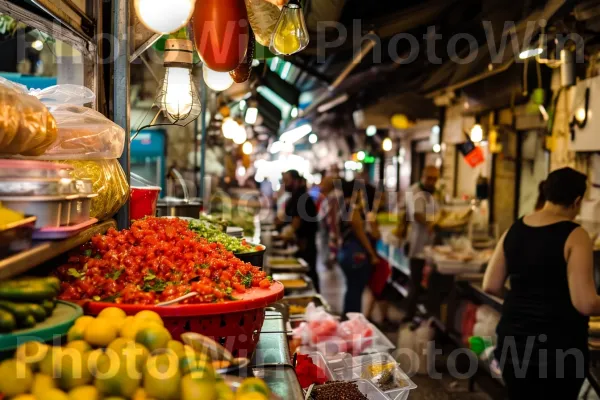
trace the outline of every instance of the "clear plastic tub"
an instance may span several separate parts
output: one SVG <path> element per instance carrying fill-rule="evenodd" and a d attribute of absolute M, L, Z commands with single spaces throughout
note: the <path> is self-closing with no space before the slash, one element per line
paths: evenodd
<path fill-rule="evenodd" d="M 322 354 L 321 354 L 317 352 L 315 353 L 311 353 L 307 354 L 307 355 L 317 367 L 321 368 L 325 374 L 328 381 L 328 382 L 335 381 L 336 379 L 334 374 L 329 367 L 329 365 Z"/>
<path fill-rule="evenodd" d="M 334 370 L 334 375 L 337 380 L 343 380 L 364 379 L 376 386 L 379 390 L 383 390 L 387 397 L 392 400 L 406 400 L 411 390 L 413 390 L 417 387 L 404 372 L 393 357 L 386 353 L 378 353 L 355 357 L 349 357 L 349 355 L 342 355 L 335 359 L 329 360 L 329 364 Z M 379 382 L 382 376 L 386 371 L 391 373 L 393 381 L 388 389 L 381 388 Z"/>
<path fill-rule="evenodd" d="M 369 381 L 361 379 L 357 379 L 352 381 L 358 388 L 360 392 L 364 395 L 370 400 L 388 400 L 388 397 Z"/>

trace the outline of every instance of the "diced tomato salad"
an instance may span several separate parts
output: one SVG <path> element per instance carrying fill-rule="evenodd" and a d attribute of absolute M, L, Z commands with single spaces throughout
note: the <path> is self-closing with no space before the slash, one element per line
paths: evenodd
<path fill-rule="evenodd" d="M 130 229 L 119 231 L 111 228 L 105 235 L 97 235 L 69 256 L 67 263 L 59 267 L 54 274 L 62 280 L 60 300 L 90 300 L 132 304 L 153 304 L 174 299 L 193 291 L 200 294 L 179 303 L 211 303 L 232 300 L 252 288 L 269 288 L 272 280 L 260 269 L 240 260 L 218 243 L 210 243 L 189 229 L 186 220 L 148 217 L 134 222 Z"/>

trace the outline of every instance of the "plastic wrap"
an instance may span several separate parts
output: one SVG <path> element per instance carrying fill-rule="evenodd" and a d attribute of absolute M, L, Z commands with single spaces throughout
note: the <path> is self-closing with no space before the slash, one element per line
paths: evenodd
<path fill-rule="evenodd" d="M 124 173 L 118 161 L 119 160 L 64 160 L 60 163 L 70 164 L 75 168 L 70 172 L 71 178 L 78 179 L 88 178 L 92 179 L 93 188 L 93 192 L 99 195 L 92 199 L 91 212 L 90 216 L 98 219 L 103 220 L 112 216 L 124 205 L 129 195 L 129 187 Z"/>
<path fill-rule="evenodd" d="M 248 15 L 248 19 L 251 26 L 257 42 L 268 48 L 270 44 L 272 34 L 278 21 L 280 14 L 279 8 L 273 4 L 263 0 L 245 0 Z"/>
<path fill-rule="evenodd" d="M 28 95 L 21 86 L 0 78 L 0 154 L 36 156 L 42 154 L 57 138 L 57 129 L 55 120 L 48 110 L 36 97 Z"/>
<path fill-rule="evenodd" d="M 58 128 L 58 135 L 56 140 L 44 153 L 40 158 L 51 160 L 65 159 L 88 160 L 113 159 L 121 157 L 124 147 L 125 131 L 118 125 L 108 119 L 98 112 L 82 105 L 95 101 L 95 95 L 90 89 L 75 85 L 58 85 L 42 90 L 30 92 L 46 105 L 56 120 Z"/>

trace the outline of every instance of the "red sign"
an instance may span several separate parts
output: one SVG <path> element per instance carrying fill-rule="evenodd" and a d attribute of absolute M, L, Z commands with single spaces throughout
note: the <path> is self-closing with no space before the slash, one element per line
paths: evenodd
<path fill-rule="evenodd" d="M 465 155 L 464 156 L 465 161 L 473 168 L 484 162 L 485 159 L 484 154 L 481 148 L 482 147 L 475 146 L 474 149 Z"/>

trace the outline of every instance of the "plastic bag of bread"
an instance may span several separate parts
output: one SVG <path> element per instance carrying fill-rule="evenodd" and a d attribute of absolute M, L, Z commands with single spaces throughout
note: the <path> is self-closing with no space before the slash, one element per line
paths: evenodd
<path fill-rule="evenodd" d="M 70 172 L 71 178 L 78 179 L 87 178 L 92 179 L 93 185 L 93 191 L 99 195 L 92 199 L 91 216 L 103 220 L 112 216 L 123 206 L 128 198 L 130 191 L 124 172 L 119 164 L 118 160 L 61 160 L 60 163 L 70 164 L 75 168 Z"/>
<path fill-rule="evenodd" d="M 125 132 L 121 127 L 108 119 L 100 113 L 83 105 L 91 103 L 95 100 L 95 95 L 90 89 L 80 86 L 67 84 L 54 86 L 31 93 L 46 105 L 56 120 L 58 128 L 58 137 L 40 158 L 52 160 L 65 159 L 94 160 L 119 158 L 122 154 L 124 146 Z"/>
<path fill-rule="evenodd" d="M 55 120 L 48 110 L 37 98 L 26 93 L 24 86 L 13 83 L 0 77 L 0 154 L 35 156 L 42 154 L 57 138 L 57 129 Z"/>

